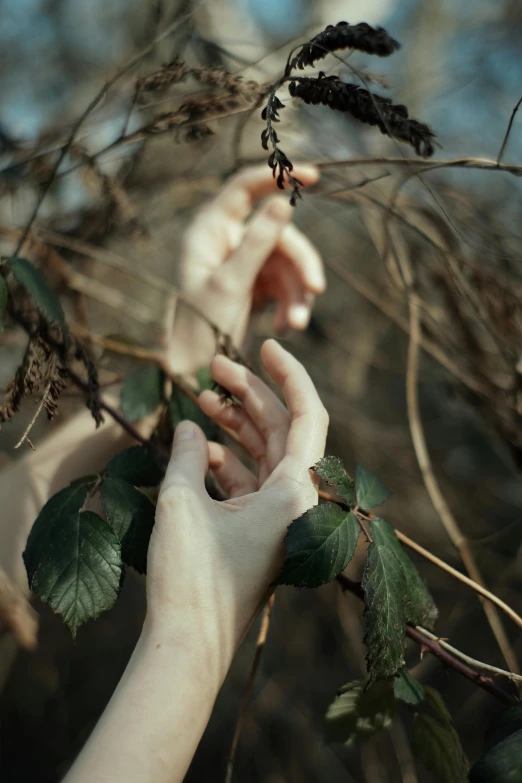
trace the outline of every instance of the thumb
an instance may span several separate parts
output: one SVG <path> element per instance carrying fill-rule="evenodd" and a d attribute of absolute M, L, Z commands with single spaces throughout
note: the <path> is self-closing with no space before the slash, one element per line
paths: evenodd
<path fill-rule="evenodd" d="M 207 441 L 201 429 L 191 421 L 185 420 L 178 424 L 175 430 L 172 453 L 161 489 L 162 495 L 166 490 L 182 487 L 190 487 L 198 492 L 205 491 L 205 476 L 207 472 L 209 463 L 209 453 Z"/>
<path fill-rule="evenodd" d="M 234 279 L 241 286 L 252 286 L 265 263 L 278 244 L 285 227 L 290 223 L 293 213 L 293 209 L 285 198 L 275 196 L 267 200 L 250 222 L 240 245 L 221 268 L 220 273 Z"/>

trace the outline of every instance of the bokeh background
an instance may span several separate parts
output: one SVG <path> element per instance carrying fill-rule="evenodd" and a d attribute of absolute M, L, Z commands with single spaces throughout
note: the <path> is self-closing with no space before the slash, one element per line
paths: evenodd
<path fill-rule="evenodd" d="M 3 253 L 12 251 L 13 228 L 24 224 L 35 202 L 37 181 L 75 119 L 113 72 L 178 18 L 180 25 L 115 86 L 81 129 L 77 140 L 92 155 L 117 140 L 127 119 L 136 79 L 178 56 L 195 66 L 220 66 L 262 83 L 278 79 L 290 50 L 329 23 L 362 21 L 383 26 L 404 45 L 392 58 L 380 60 L 355 53 L 350 63 L 385 75 L 391 87 L 375 86 L 433 127 L 442 146 L 436 158 L 496 158 L 514 105 L 522 92 L 522 6 L 515 0 L 437 0 L 205 0 L 3 0 L 0 7 L 0 230 Z M 440 253 L 406 226 L 396 239 L 414 264 L 424 304 L 425 334 L 464 371 L 486 382 L 490 397 L 474 394 L 440 363 L 423 353 L 419 378 L 422 418 L 432 459 L 445 496 L 470 543 L 488 586 L 520 611 L 520 562 L 522 486 L 517 402 L 521 296 L 520 179 L 503 172 L 453 168 L 410 179 L 397 202 L 402 214 L 463 259 L 466 279 L 481 298 L 509 359 L 467 310 Z M 398 180 L 393 166 L 325 167 L 321 181 L 298 206 L 295 219 L 322 252 L 330 284 L 306 333 L 283 337 L 310 372 L 332 417 L 328 452 L 340 456 L 351 470 L 356 460 L 378 474 L 394 493 L 385 510 L 389 521 L 458 569 L 463 567 L 427 495 L 410 439 L 405 389 L 408 336 L 396 321 L 407 323 L 406 293 L 394 263 L 382 261 L 384 207 Z M 334 583 L 316 591 L 278 590 L 271 627 L 237 754 L 234 780 L 255 783 L 429 783 L 435 779 L 411 754 L 408 718 L 396 717 L 391 727 L 356 746 L 328 745 L 323 738 L 323 716 L 338 687 L 365 674 L 361 606 Z M 208 124 L 213 133 L 191 141 L 176 132 L 116 147 L 99 158 L 99 169 L 119 184 L 111 200 L 92 171 L 68 157 L 38 219 L 50 230 L 114 252 L 128 264 L 175 283 L 181 233 L 195 211 L 238 166 L 266 159 L 259 140 L 263 122 L 247 101 L 237 112 Z M 18 652 L 4 636 L 0 641 L 0 780 L 50 783 L 60 780 L 101 713 L 124 668 L 140 630 L 144 609 L 143 582 L 134 574 L 115 609 L 81 630 L 75 644 L 57 617 L 41 606 L 41 638 L 37 653 Z M 102 335 L 122 335 L 152 347 L 159 338 L 156 315 L 165 305 L 155 288 L 67 247 L 61 251 L 74 271 L 77 301 L 67 300 L 68 313 Z M 283 90 L 282 146 L 293 160 L 322 162 L 410 154 L 409 150 L 344 116 L 293 102 Z M 430 563 L 413 556 L 441 609 L 437 631 L 469 655 L 504 668 L 505 662 L 475 594 Z M 441 690 L 471 762 L 480 756 L 503 705 L 410 644 L 406 661 L 417 677 Z M 225 685 L 186 780 L 221 782 L 258 628 L 244 643 Z M 129 133 L 203 88 L 184 84 L 162 94 L 150 93 L 136 105 L 128 124 Z M 5 387 L 23 352 L 23 335 L 9 331 L 0 344 L 0 384 Z M 32 414 L 31 405 L 0 433 L 2 460 L 14 459 L 12 449 Z M 267 313 L 254 321 L 247 351 L 254 361 L 259 343 L 273 332 Z M 106 379 L 126 372 L 135 364 L 100 349 L 99 357 Z M 521 119 L 516 116 L 503 160 L 519 164 L 522 153 Z M 505 621 L 514 655 L 522 656 L 521 636 Z M 71 395 L 65 396 L 57 424 L 81 403 Z M 349 77 L 346 66 L 332 59 L 319 67 Z M 36 148 L 50 151 L 30 164 L 16 162 Z M 49 430 L 43 419 L 33 432 L 35 442 Z M 458 325 L 463 311 L 471 326 Z"/>

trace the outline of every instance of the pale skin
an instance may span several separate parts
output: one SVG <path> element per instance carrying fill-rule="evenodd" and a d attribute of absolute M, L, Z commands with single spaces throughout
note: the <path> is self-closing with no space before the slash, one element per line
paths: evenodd
<path fill-rule="evenodd" d="M 241 400 L 242 407 L 225 407 L 216 393 L 207 391 L 199 398 L 203 411 L 232 431 L 257 464 L 252 474 L 227 447 L 207 441 L 197 425 L 183 421 L 176 430 L 171 459 L 161 488 L 148 558 L 147 613 L 140 639 L 117 689 L 88 742 L 66 777 L 66 783 L 124 780 L 128 783 L 172 783 L 183 780 L 233 656 L 269 595 L 284 558 L 283 538 L 289 523 L 317 502 L 317 491 L 309 469 L 324 453 L 327 425 L 327 414 L 304 367 L 272 339 L 263 344 L 261 361 L 285 400 L 284 404 L 254 373 L 221 355 L 211 361 L 212 377 Z M 277 301 L 275 329 L 306 327 L 315 295 L 325 289 L 320 257 L 305 237 L 290 223 L 292 210 L 281 197 L 269 196 L 246 224 L 257 201 L 275 190 L 270 173 L 255 169 L 244 172 L 226 185 L 211 204 L 202 210 L 187 233 L 182 268 L 182 284 L 195 303 L 201 302 L 207 315 L 239 343 L 243 339 L 252 305 L 271 298 Z M 126 445 L 115 424 L 109 423 L 94 435 L 83 412 L 40 448 L 0 476 L 0 489 L 17 521 L 23 532 L 1 531 L 14 559 L 19 558 L 28 530 L 43 502 L 54 492 L 82 473 L 102 468 L 111 455 Z M 200 324 L 186 315 L 175 327 L 171 356 L 179 371 L 189 373 L 210 360 Z M 203 481 L 209 466 L 229 498 L 222 502 L 210 499 Z M 35 492 L 22 505 L 13 498 L 13 483 L 31 479 Z M 296 176 L 311 184 L 317 179 L 317 171 L 303 168 Z M 190 334 L 191 350 L 182 353 Z M 10 571 L 21 580 L 21 568 Z"/>

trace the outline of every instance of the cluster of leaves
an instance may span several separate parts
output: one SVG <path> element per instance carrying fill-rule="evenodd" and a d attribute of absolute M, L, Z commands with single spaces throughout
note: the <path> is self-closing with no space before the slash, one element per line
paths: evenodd
<path fill-rule="evenodd" d="M 300 189 L 303 185 L 292 175 L 293 164 L 280 147 L 274 124 L 280 121 L 279 112 L 285 106 L 276 94 L 281 86 L 289 81 L 289 94 L 309 104 L 321 104 L 333 110 L 348 113 L 358 121 L 378 127 L 381 132 L 391 138 L 411 145 L 418 156 L 427 157 L 433 156 L 435 134 L 427 125 L 409 117 L 407 108 L 403 105 L 394 104 L 391 99 L 377 95 L 354 84 L 344 82 L 336 75 L 327 76 L 321 71 L 317 77 L 298 76 L 292 73 L 296 69 L 302 70 L 334 52 L 346 49 L 358 50 L 371 55 L 388 56 L 400 48 L 400 44 L 381 27 L 374 28 L 364 22 L 353 26 L 343 21 L 334 26 L 330 25 L 301 47 L 296 56 L 289 60 L 282 78 L 273 85 L 261 115 L 266 124 L 261 136 L 262 145 L 267 151 L 271 145 L 272 151 L 268 161 L 280 189 L 284 189 L 285 181 L 293 188 L 290 202 L 294 207 L 301 196 Z M 367 79 L 358 73 L 366 84 Z"/>
<path fill-rule="evenodd" d="M 333 580 L 345 569 L 352 558 L 362 529 L 369 543 L 362 581 L 365 603 L 367 661 L 370 683 L 396 675 L 404 663 L 404 638 L 407 622 L 433 629 L 438 611 L 420 575 L 396 536 L 391 526 L 383 519 L 369 515 L 368 510 L 380 505 L 388 498 L 389 492 L 375 475 L 358 465 L 355 472 L 355 481 L 349 476 L 338 458 L 329 456 L 320 460 L 314 468 L 315 472 L 331 486 L 340 499 L 340 503 L 328 502 L 313 507 L 290 525 L 285 539 L 286 559 L 277 583 L 314 588 Z"/>
<path fill-rule="evenodd" d="M 424 686 L 403 667 L 393 679 L 375 682 L 368 687 L 361 681 L 350 682 L 339 689 L 335 699 L 328 708 L 325 719 L 325 737 L 328 742 L 352 745 L 390 726 L 395 715 L 405 709 L 412 719 L 412 748 L 417 758 L 443 783 L 464 783 L 467 779 L 469 765 L 458 735 L 452 723 L 451 717 L 439 692 L 432 687 Z"/>
<path fill-rule="evenodd" d="M 393 679 L 378 681 L 368 686 L 362 681 L 349 682 L 339 689 L 325 716 L 325 738 L 327 742 L 351 745 L 360 742 L 382 730 L 389 728 L 395 716 L 402 713 L 406 723 L 411 726 L 411 745 L 416 758 L 442 783 L 519 783 L 522 779 L 522 705 L 515 705 L 503 713 L 496 723 L 492 738 L 492 746 L 471 769 L 447 708 L 440 693 L 430 686 L 423 686 L 406 668 L 402 668 Z"/>
<path fill-rule="evenodd" d="M 113 606 L 120 592 L 127 566 L 145 574 L 149 541 L 155 518 L 154 490 L 163 478 L 167 458 L 152 439 L 148 444 L 128 448 L 116 455 L 101 474 L 81 477 L 52 497 L 41 510 L 30 533 L 24 555 L 24 561 L 31 590 L 61 616 L 75 637 L 80 626 Z M 165 395 L 165 378 L 157 366 L 139 368 L 128 375 L 122 387 L 120 407 L 125 416 L 132 421 L 159 410 L 167 415 L 170 433 L 181 419 L 191 419 L 201 425 L 210 439 L 216 436 L 213 422 L 204 415 L 196 404 L 176 387 L 167 399 Z M 198 371 L 198 391 L 210 386 L 211 380 L 208 368 Z M 104 516 L 89 509 L 99 494 Z"/>

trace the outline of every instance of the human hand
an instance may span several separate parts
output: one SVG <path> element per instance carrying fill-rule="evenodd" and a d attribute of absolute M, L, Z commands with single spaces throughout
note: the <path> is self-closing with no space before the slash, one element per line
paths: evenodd
<path fill-rule="evenodd" d="M 254 167 L 246 169 L 228 181 L 213 201 L 201 209 L 185 233 L 180 271 L 181 288 L 191 302 L 224 332 L 232 337 L 234 344 L 240 345 L 245 335 L 251 309 L 259 310 L 269 299 L 277 302 L 273 325 L 278 333 L 289 327 L 302 330 L 308 323 L 315 295 L 324 292 L 325 279 L 320 257 L 313 245 L 291 222 L 294 211 L 284 196 L 274 194 L 276 187 L 269 167 Z M 185 364 L 194 362 L 193 349 L 208 357 L 213 353 L 212 337 L 207 327 L 188 312 L 177 320 L 172 358 L 179 372 L 186 371 Z M 296 167 L 296 175 L 308 186 L 317 181 L 320 172 L 311 166 Z M 261 207 L 252 215 L 254 207 L 264 196 L 269 196 Z M 182 346 L 190 343 L 190 351 Z"/>
<path fill-rule="evenodd" d="M 214 379 L 242 401 L 242 408 L 225 406 L 216 392 L 206 391 L 199 397 L 203 411 L 232 431 L 257 462 L 257 476 L 250 472 L 228 448 L 216 443 L 207 443 L 201 430 L 191 422 L 182 422 L 176 430 L 172 455 L 160 493 L 148 557 L 147 599 L 148 603 L 146 626 L 155 639 L 179 641 L 180 637 L 208 657 L 207 663 L 220 678 L 224 677 L 235 651 L 270 592 L 270 586 L 278 574 L 284 559 L 283 539 L 289 524 L 317 502 L 317 490 L 309 469 L 324 453 L 328 417 L 311 380 L 303 366 L 272 339 L 263 344 L 261 356 L 265 368 L 283 393 L 287 408 L 262 381 L 247 369 L 222 356 L 215 357 L 210 366 Z M 215 502 L 206 492 L 204 480 L 209 465 L 229 497 L 228 501 Z"/>

